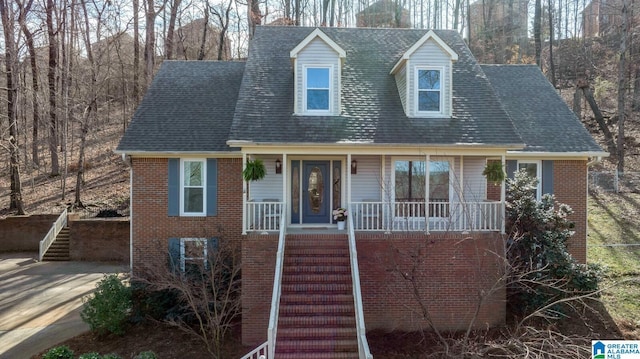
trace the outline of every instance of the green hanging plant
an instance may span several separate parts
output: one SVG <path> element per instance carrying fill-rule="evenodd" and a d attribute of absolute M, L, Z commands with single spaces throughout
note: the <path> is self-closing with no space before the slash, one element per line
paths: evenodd
<path fill-rule="evenodd" d="M 482 174 L 486 177 L 488 182 L 491 182 L 497 185 L 501 183 L 505 180 L 506 176 L 503 166 L 501 161 L 488 161 L 484 169 Z"/>
<path fill-rule="evenodd" d="M 250 160 L 246 161 L 246 166 L 242 173 L 245 180 L 249 182 L 263 179 L 266 175 L 266 169 L 264 164 L 262 160 L 258 159 Z"/>
<path fill-rule="evenodd" d="M 266 175 L 266 169 L 264 164 L 262 160 L 258 159 L 248 160 L 244 169 L 242 173 L 244 180 L 248 182 L 257 181 L 263 179 Z M 247 198 L 249 198 L 249 183 L 247 189 Z"/>

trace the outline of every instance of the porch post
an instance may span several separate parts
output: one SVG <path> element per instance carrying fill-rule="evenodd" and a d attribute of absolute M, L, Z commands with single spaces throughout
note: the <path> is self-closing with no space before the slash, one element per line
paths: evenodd
<path fill-rule="evenodd" d="M 502 214 L 501 229 L 501 233 L 505 235 L 505 228 L 506 214 L 505 210 L 506 190 L 506 178 L 502 180 L 501 193 L 501 210 Z M 504 171 L 506 168 L 506 161 L 505 156 L 503 153 L 501 157 L 502 167 Z"/>
<path fill-rule="evenodd" d="M 429 234 L 429 228 L 430 212 L 429 214 L 430 206 L 429 202 L 430 198 L 429 194 L 430 180 L 430 155 L 426 153 L 425 160 L 425 230 L 426 234 Z"/>
<path fill-rule="evenodd" d="M 246 235 L 247 233 L 246 228 L 247 230 L 247 215 L 248 215 L 246 210 L 247 208 L 247 183 L 243 175 L 243 189 L 242 193 L 243 193 L 242 197 L 243 197 L 242 203 L 243 207 L 242 210 L 243 214 L 242 219 L 242 235 Z M 243 152 L 242 163 L 242 168 L 243 172 L 246 167 L 247 160 L 247 156 L 245 152 Z"/>
<path fill-rule="evenodd" d="M 280 211 L 281 215 L 288 213 L 284 207 L 287 203 L 287 198 L 288 180 L 288 176 L 287 155 L 283 151 L 282 156 L 282 173 L 283 177 L 282 198 L 282 203 L 283 209 L 282 207 Z M 285 218 L 285 226 L 288 222 L 288 218 Z"/>
<path fill-rule="evenodd" d="M 346 170 L 345 172 L 347 175 L 347 189 L 346 187 L 347 193 L 347 207 L 345 207 L 350 209 L 351 205 L 351 191 L 352 185 L 351 180 L 352 182 L 351 172 L 350 168 L 352 159 L 351 157 L 351 153 L 347 153 L 347 160 L 345 166 Z"/>

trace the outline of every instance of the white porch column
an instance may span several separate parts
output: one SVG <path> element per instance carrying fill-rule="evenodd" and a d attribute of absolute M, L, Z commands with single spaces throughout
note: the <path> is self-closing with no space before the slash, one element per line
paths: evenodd
<path fill-rule="evenodd" d="M 287 205 L 288 200 L 287 202 L 288 195 L 287 197 L 288 181 L 288 167 L 287 162 L 288 162 L 286 153 L 282 153 L 282 171 L 283 179 L 282 184 L 283 182 L 282 193 L 282 205 L 283 207 L 280 212 L 281 214 L 285 213 L 289 213 L 288 212 L 284 206 Z M 285 218 L 285 226 L 288 222 L 288 218 Z"/>
<path fill-rule="evenodd" d="M 429 194 L 430 180 L 430 155 L 426 153 L 425 160 L 425 230 L 426 234 L 429 234 L 429 222 L 430 216 L 429 211 L 430 209 L 429 204 L 430 198 Z"/>
<path fill-rule="evenodd" d="M 351 203 L 352 201 L 351 194 L 352 183 L 351 166 L 351 162 L 352 160 L 351 153 L 347 153 L 347 160 L 345 165 L 347 177 L 347 189 L 346 187 L 347 195 L 347 205 L 350 210 Z"/>
<path fill-rule="evenodd" d="M 501 231 L 502 234 L 505 234 L 506 208 L 505 210 L 506 190 L 506 176 L 505 178 L 502 182 L 501 191 L 501 208 L 502 212 Z M 501 161 L 503 170 L 504 172 L 506 169 L 506 159 L 504 153 L 501 157 Z"/>
<path fill-rule="evenodd" d="M 243 212 L 242 231 L 242 235 L 246 235 L 247 223 L 248 218 L 247 217 L 248 215 L 246 209 L 247 211 L 247 183 L 243 175 L 243 202 L 242 200 L 243 205 L 242 212 Z M 247 159 L 247 155 L 243 151 L 242 164 L 242 168 L 243 172 L 246 167 Z"/>

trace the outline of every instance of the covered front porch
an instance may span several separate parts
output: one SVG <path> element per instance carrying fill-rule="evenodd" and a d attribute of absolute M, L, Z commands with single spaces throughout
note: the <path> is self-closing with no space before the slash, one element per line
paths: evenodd
<path fill-rule="evenodd" d="M 263 179 L 244 183 L 243 210 L 243 233 L 278 231 L 283 216 L 287 228 L 338 228 L 338 223 L 332 212 L 338 208 L 346 208 L 353 231 L 408 232 L 504 232 L 504 186 L 487 182 L 482 173 L 488 161 L 498 161 L 505 165 L 505 151 L 489 150 L 482 154 L 470 154 L 461 150 L 437 151 L 418 154 L 414 151 L 398 150 L 385 154 L 363 153 L 339 153 L 335 151 L 313 155 L 284 151 L 280 153 L 244 152 L 243 161 L 244 165 L 253 159 L 261 159 L 265 166 L 266 175 Z"/>

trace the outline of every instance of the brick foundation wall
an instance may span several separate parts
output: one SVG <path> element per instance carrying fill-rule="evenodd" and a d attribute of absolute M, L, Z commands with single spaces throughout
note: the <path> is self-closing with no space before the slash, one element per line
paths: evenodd
<path fill-rule="evenodd" d="M 242 344 L 250 346 L 256 346 L 266 341 L 269 321 L 276 257 L 279 235 L 271 235 L 249 234 L 243 238 L 242 247 L 242 274 L 243 278 L 242 285 Z"/>
<path fill-rule="evenodd" d="M 45 215 L 36 215 L 14 216 L 0 219 L 0 252 L 29 251 L 39 251 L 39 242 L 42 240 L 60 214 L 47 214 Z"/>
<path fill-rule="evenodd" d="M 132 158 L 133 179 L 131 204 L 133 240 L 133 274 L 141 274 L 140 270 L 142 266 L 165 265 L 168 254 L 168 239 L 176 237 L 219 237 L 225 240 L 240 240 L 242 224 L 242 159 L 238 158 L 226 159 L 218 159 L 218 190 L 218 208 L 216 216 L 198 217 L 168 217 L 168 160 L 164 158 Z"/>
<path fill-rule="evenodd" d="M 504 324 L 506 314 L 505 291 L 500 280 L 504 271 L 497 253 L 503 256 L 504 250 L 502 237 L 495 233 L 467 235 L 457 234 L 399 234 L 389 235 L 379 234 L 359 235 L 357 241 L 361 286 L 364 303 L 364 316 L 367 330 L 379 329 L 411 331 L 428 328 L 428 322 L 422 319 L 420 304 L 413 291 L 413 282 L 417 283 L 420 301 L 425 305 L 434 324 L 439 330 L 455 330 L 466 329 L 473 319 L 478 305 L 480 293 L 492 293 L 484 298 L 473 327 L 482 328 Z M 405 279 L 415 277 L 415 281 Z"/>
<path fill-rule="evenodd" d="M 575 223 L 575 234 L 567 243 L 568 250 L 576 260 L 582 263 L 586 263 L 587 220 L 587 161 L 583 160 L 574 160 L 560 161 L 556 160 L 554 163 L 554 193 L 558 202 L 569 204 L 575 212 L 568 218 Z"/>
<path fill-rule="evenodd" d="M 115 262 L 129 265 L 130 244 L 130 221 L 126 218 L 101 218 L 99 219 L 91 219 L 73 220 L 69 222 L 70 236 L 70 259 L 76 261 L 100 261 Z"/>

